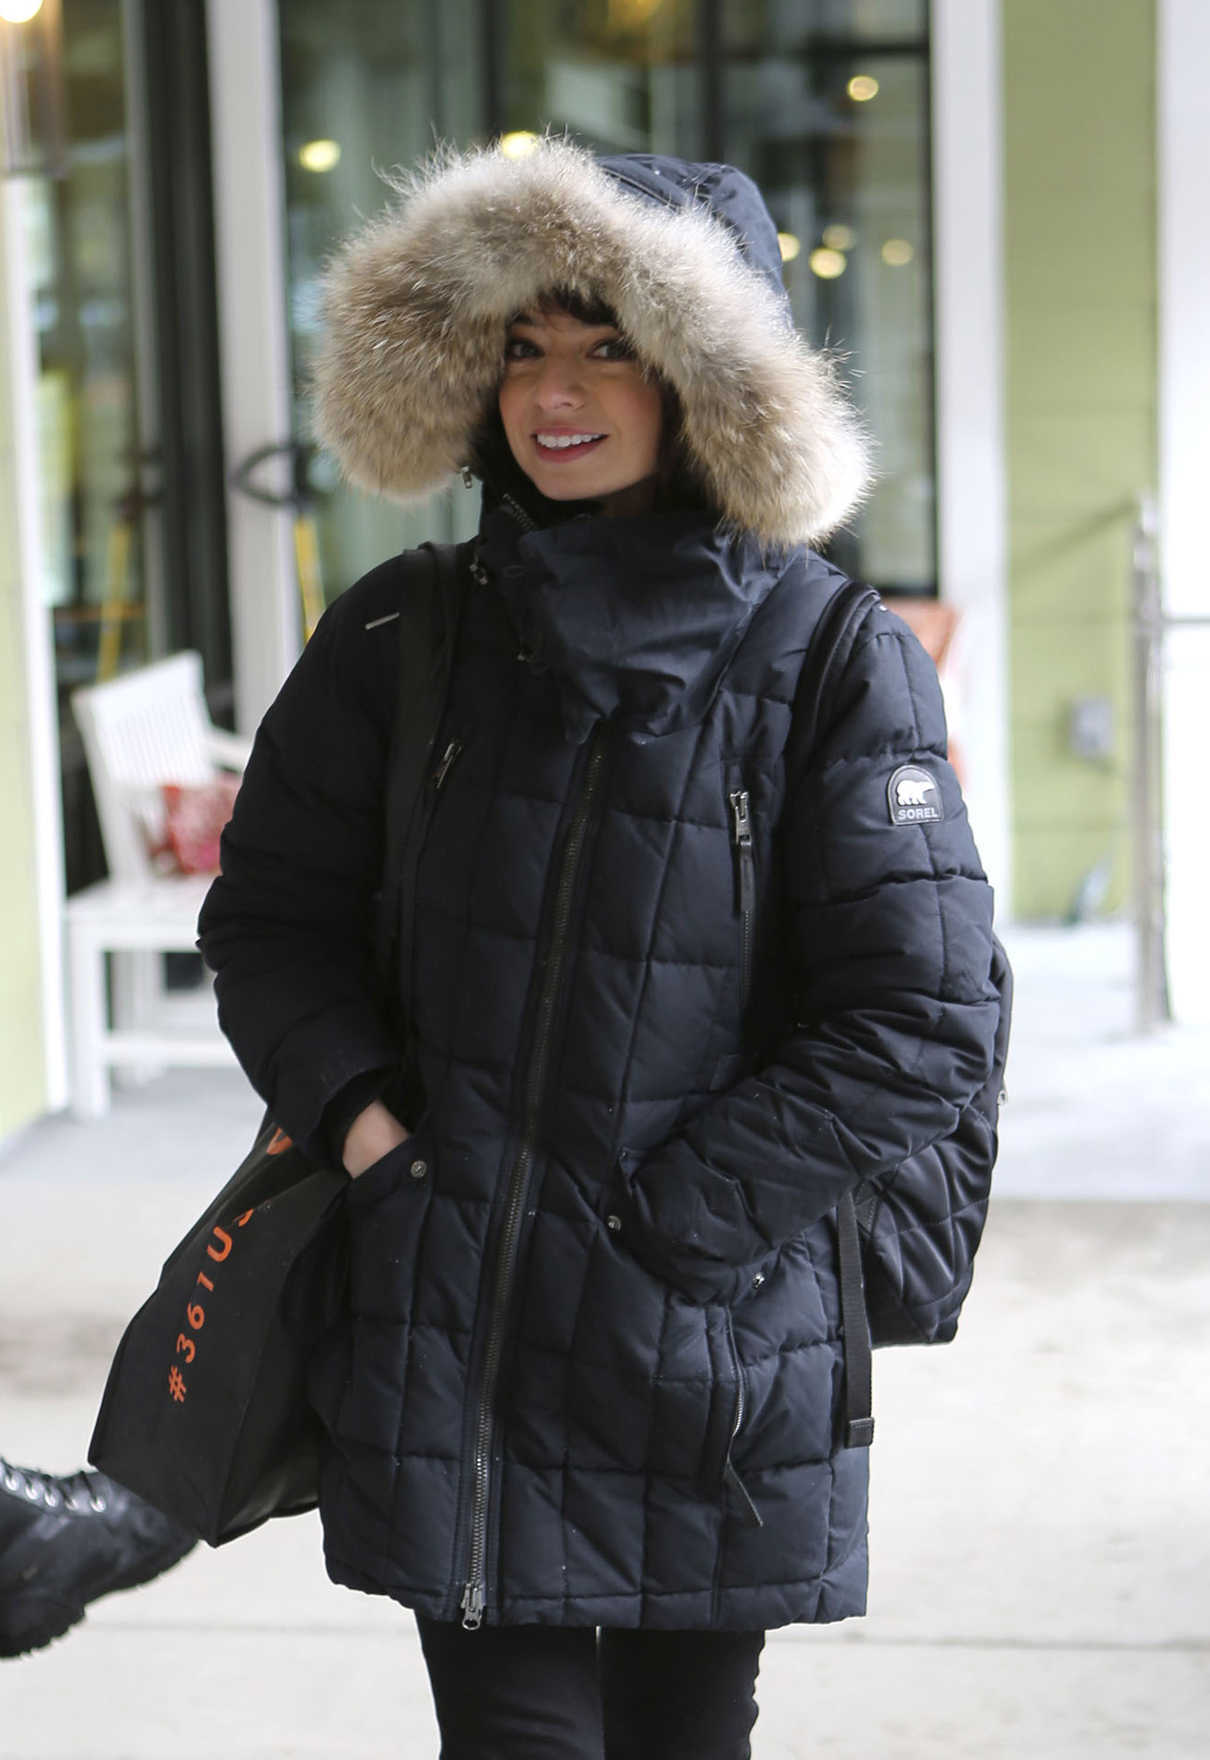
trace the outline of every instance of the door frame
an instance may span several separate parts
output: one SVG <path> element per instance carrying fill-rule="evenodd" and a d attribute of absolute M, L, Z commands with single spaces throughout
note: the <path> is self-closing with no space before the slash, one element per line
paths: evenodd
<path fill-rule="evenodd" d="M 277 0 L 207 0 L 206 10 L 213 155 L 212 164 L 224 449 L 227 463 L 228 559 L 236 728 L 252 734 L 301 650 L 301 634 L 291 512 L 252 500 L 230 486 L 232 468 L 258 448 L 286 440 L 293 424 L 286 296 L 285 204 Z"/>

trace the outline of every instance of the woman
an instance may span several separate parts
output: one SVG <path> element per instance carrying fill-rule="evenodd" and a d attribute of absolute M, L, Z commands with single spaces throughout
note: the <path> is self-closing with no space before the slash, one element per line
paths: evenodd
<path fill-rule="evenodd" d="M 845 518 L 867 483 L 863 440 L 828 370 L 792 330 L 773 224 L 754 185 L 734 169 L 631 156 L 604 160 L 552 139 L 521 162 L 494 152 L 442 158 L 336 261 L 327 284 L 328 339 L 319 372 L 321 430 L 355 480 L 403 496 L 426 492 L 461 466 L 482 478 L 483 506 L 420 854 L 414 934 L 400 961 L 415 1061 L 401 1078 L 399 1042 L 379 1001 L 370 931 L 382 852 L 382 786 L 394 705 L 396 565 L 375 570 L 332 607 L 261 728 L 201 927 L 227 1033 L 281 1127 L 350 1171 L 351 1313 L 315 1366 L 313 1395 L 331 1436 L 321 1504 L 331 1577 L 416 1609 L 447 1756 L 746 1756 L 764 1630 L 864 1611 L 867 1455 L 840 1445 L 841 1363 L 833 1211 L 841 1195 L 947 1132 L 987 1076 L 997 1007 L 990 981 L 991 903 L 950 769 L 936 676 L 902 623 L 875 608 L 841 657 L 809 752 L 796 693 L 816 622 L 843 577 L 805 547 Z M 903 764 L 922 767 L 940 805 L 925 823 L 896 823 L 887 790 Z"/>

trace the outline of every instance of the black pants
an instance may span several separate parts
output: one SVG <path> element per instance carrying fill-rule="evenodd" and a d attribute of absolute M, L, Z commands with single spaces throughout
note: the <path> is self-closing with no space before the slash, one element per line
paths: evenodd
<path fill-rule="evenodd" d="M 749 1738 L 757 1713 L 754 1691 L 764 1632 L 680 1632 L 617 1630 L 520 1626 L 465 1631 L 460 1625 L 417 1618 L 442 1737 L 441 1760 L 750 1760 Z"/>

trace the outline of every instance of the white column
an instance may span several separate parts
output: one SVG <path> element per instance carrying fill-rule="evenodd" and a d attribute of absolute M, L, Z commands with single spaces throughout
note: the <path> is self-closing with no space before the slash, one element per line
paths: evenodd
<path fill-rule="evenodd" d="M 1210 392 L 1210 207 L 1207 202 L 1206 169 L 1210 162 L 1210 7 L 1202 0 L 1161 0 L 1158 13 L 1157 86 L 1159 365 L 1159 541 L 1165 612 L 1175 617 L 1210 617 L 1210 550 L 1207 545 L 1206 508 L 1210 453 L 1207 435 Z M 1176 628 L 1167 635 L 1164 744 L 1169 986 L 1176 1020 L 1210 1024 L 1210 937 L 1207 933 L 1206 893 L 1210 835 L 1207 813 L 1207 688 L 1210 681 L 1210 628 Z"/>
<path fill-rule="evenodd" d="M 21 589 L 20 616 L 33 816 L 35 875 L 41 960 L 42 1023 L 46 1102 L 52 1111 L 65 1105 L 67 1094 L 62 906 L 65 892 L 58 725 L 49 615 L 43 599 L 44 570 L 38 476 L 39 441 L 35 401 L 38 367 L 27 272 L 25 207 L 28 186 L 19 178 L 0 184 L 0 224 L 4 228 L 0 267 L 6 278 L 0 309 L 7 318 L 8 333 L 0 342 L 10 360 L 17 531 L 8 537 L 17 555 Z"/>
<path fill-rule="evenodd" d="M 1007 517 L 1004 417 L 1004 352 L 1002 214 L 1002 72 L 1000 0 L 931 0 L 932 43 L 939 565 L 941 596 L 962 612 L 960 643 L 961 722 L 958 731 L 966 772 L 966 794 L 971 820 L 1002 920 L 1010 913 L 1011 835 L 1008 710 Z"/>
<path fill-rule="evenodd" d="M 284 205 L 277 0 L 206 0 L 224 437 L 228 472 L 253 449 L 288 438 L 291 416 L 284 254 Z M 290 512 L 265 506 L 229 489 L 227 499 L 229 569 L 237 729 L 251 734 L 300 651 L 301 640 Z M 263 479 L 284 487 L 289 475 L 284 463 Z"/>

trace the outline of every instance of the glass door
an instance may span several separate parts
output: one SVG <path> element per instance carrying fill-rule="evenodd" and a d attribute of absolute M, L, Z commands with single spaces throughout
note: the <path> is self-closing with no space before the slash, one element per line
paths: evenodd
<path fill-rule="evenodd" d="M 44 576 L 40 594 L 51 620 L 60 727 L 67 890 L 104 871 L 79 738 L 70 713 L 70 692 L 140 663 L 156 650 L 158 629 L 145 525 L 154 474 L 147 466 L 155 435 L 145 430 L 140 393 L 151 364 L 138 348 L 134 280 L 132 153 L 122 10 L 119 0 L 63 0 L 62 53 L 66 138 L 62 176 L 29 178 L 25 203 L 30 308 L 37 339 L 38 476 Z"/>
<path fill-rule="evenodd" d="M 26 178 L 28 307 L 37 342 L 38 478 L 44 575 L 39 592 L 52 626 L 60 737 L 66 886 L 69 893 L 106 872 L 82 748 L 70 709 L 71 693 L 183 646 L 200 647 L 218 714 L 230 695 L 230 658 L 222 523 L 210 517 L 223 465 L 204 438 L 217 425 L 217 392 L 205 369 L 206 266 L 179 264 L 191 291 L 184 303 L 185 351 L 173 347 L 171 314 L 183 305 L 166 281 L 166 265 L 182 258 L 181 210 L 195 214 L 206 240 L 208 164 L 187 168 L 194 188 L 181 178 L 180 147 L 192 127 L 186 104 L 161 105 L 159 159 L 152 164 L 153 107 L 146 104 L 148 59 L 163 35 L 166 12 L 134 0 L 61 0 L 61 44 L 64 144 L 59 175 Z M 162 67 L 155 67 L 156 96 L 164 100 Z"/>

